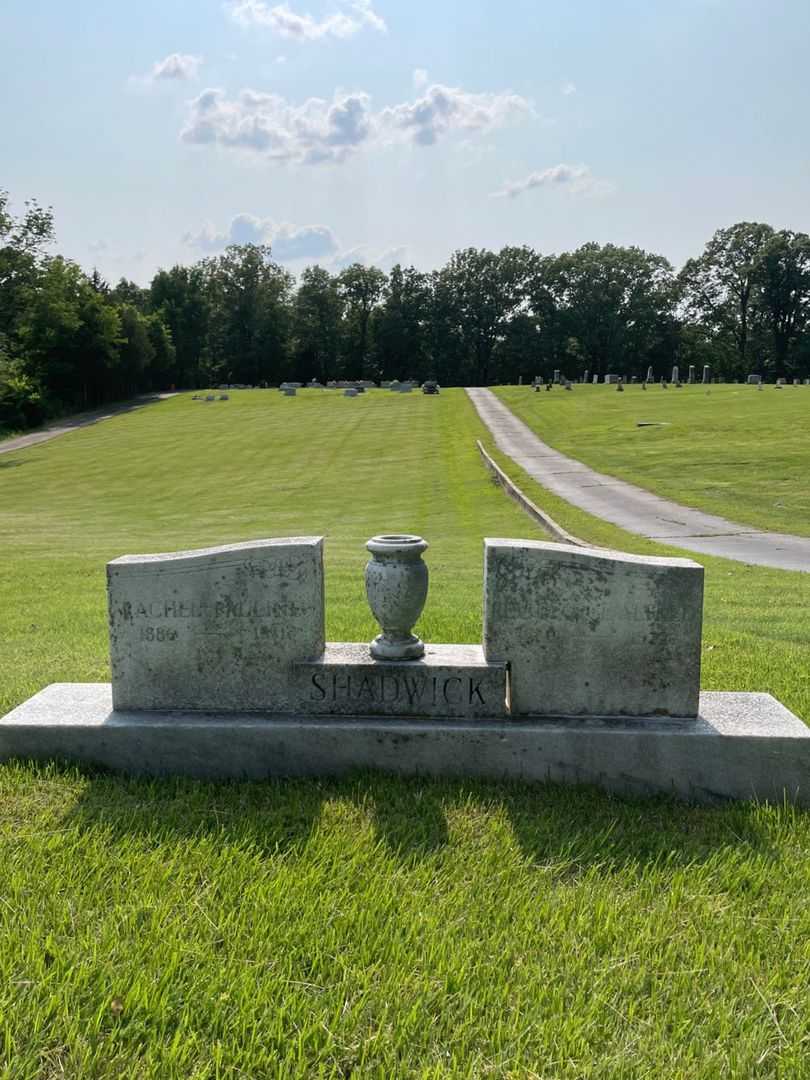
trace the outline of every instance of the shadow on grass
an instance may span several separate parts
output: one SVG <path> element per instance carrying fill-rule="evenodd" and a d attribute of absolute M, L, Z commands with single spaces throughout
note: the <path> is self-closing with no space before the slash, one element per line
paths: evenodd
<path fill-rule="evenodd" d="M 104 831 L 111 841 L 136 836 L 159 843 L 176 838 L 188 839 L 210 838 L 270 855 L 301 852 L 321 822 L 325 804 L 343 804 L 367 816 L 379 840 L 390 854 L 405 864 L 441 855 L 443 849 L 465 843 L 451 839 L 447 818 L 470 811 L 478 828 L 489 828 L 488 819 L 504 817 L 524 858 L 539 865 L 559 864 L 563 875 L 590 870 L 605 874 L 665 866 L 675 868 L 707 861 L 726 848 L 772 862 L 779 858 L 771 840 L 775 830 L 805 813 L 797 809 L 740 803 L 714 807 L 694 807 L 662 797 L 623 799 L 592 788 L 468 780 L 441 780 L 360 773 L 341 779 L 303 779 L 215 783 L 176 778 L 154 779 L 132 778 L 67 766 L 60 767 L 86 782 L 81 796 L 66 815 L 65 824 L 78 826 L 81 831 Z"/>

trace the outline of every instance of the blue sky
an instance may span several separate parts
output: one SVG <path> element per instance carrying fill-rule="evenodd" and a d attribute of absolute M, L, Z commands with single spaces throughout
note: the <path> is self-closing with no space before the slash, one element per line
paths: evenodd
<path fill-rule="evenodd" d="M 123 274 L 145 283 L 158 267 L 216 252 L 230 239 L 268 241 L 293 272 L 315 260 L 334 269 L 355 258 L 388 266 L 396 259 L 430 270 L 458 247 L 528 243 L 544 253 L 573 248 L 589 240 L 638 245 L 665 254 L 676 266 L 700 250 L 715 228 L 748 219 L 810 232 L 810 4 L 805 0 L 339 0 L 135 0 L 4 0 L 0 22 L 0 181 L 18 208 L 26 196 L 54 206 L 59 250 L 114 280 Z"/>

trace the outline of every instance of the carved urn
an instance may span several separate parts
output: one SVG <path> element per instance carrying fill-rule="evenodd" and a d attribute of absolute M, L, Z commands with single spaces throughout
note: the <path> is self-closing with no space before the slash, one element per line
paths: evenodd
<path fill-rule="evenodd" d="M 373 614 L 382 627 L 382 632 L 370 645 L 371 656 L 381 660 L 401 660 L 418 659 L 424 655 L 424 643 L 410 631 L 421 614 L 426 600 L 428 587 L 428 570 L 421 556 L 428 547 L 427 542 L 414 534 L 378 535 L 369 540 L 366 546 L 371 555 L 365 573 L 367 598 Z"/>

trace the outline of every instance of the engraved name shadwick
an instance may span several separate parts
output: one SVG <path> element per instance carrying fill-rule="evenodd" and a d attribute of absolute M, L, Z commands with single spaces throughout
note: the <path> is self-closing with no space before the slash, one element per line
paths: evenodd
<path fill-rule="evenodd" d="M 311 701 L 316 702 L 331 702 L 346 701 L 393 704 L 400 702 L 413 706 L 421 704 L 435 706 L 442 703 L 459 706 L 477 704 L 486 705 L 481 686 L 482 679 L 474 677 L 402 675 L 385 674 L 356 676 L 340 673 L 327 674 L 316 672 L 311 675 Z"/>

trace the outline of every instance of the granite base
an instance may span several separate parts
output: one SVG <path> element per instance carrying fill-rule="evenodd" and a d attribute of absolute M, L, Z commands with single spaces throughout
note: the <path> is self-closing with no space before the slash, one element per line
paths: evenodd
<path fill-rule="evenodd" d="M 157 713 L 113 711 L 110 684 L 63 684 L 51 685 L 0 719 L 0 759 L 58 759 L 138 774 L 242 779 L 334 775 L 365 769 L 412 775 L 485 777 L 595 785 L 628 795 L 669 794 L 702 804 L 739 798 L 810 804 L 810 729 L 769 694 L 702 692 L 698 719 L 686 720 L 655 718 L 560 718 L 458 721 L 312 717 L 265 717 L 254 714 Z"/>

